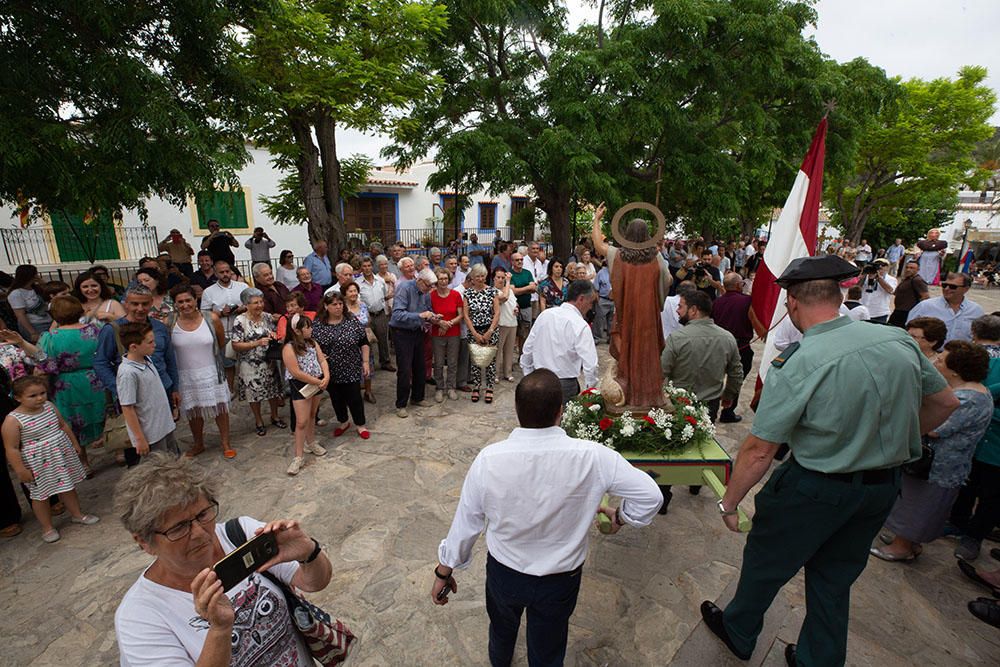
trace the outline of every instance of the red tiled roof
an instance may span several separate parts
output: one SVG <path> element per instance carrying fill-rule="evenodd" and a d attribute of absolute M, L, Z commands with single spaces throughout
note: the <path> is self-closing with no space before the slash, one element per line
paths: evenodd
<path fill-rule="evenodd" d="M 377 185 L 403 187 L 416 187 L 419 182 L 411 181 L 407 181 L 390 179 L 373 177 L 369 177 L 366 182 L 367 185 Z"/>

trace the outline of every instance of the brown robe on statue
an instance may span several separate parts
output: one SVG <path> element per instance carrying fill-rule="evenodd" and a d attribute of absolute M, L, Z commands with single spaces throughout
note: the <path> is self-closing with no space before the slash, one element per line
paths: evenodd
<path fill-rule="evenodd" d="M 662 393 L 663 377 L 660 357 L 664 347 L 661 317 L 663 303 L 660 286 L 661 276 L 659 262 L 655 260 L 641 264 L 629 264 L 618 256 L 613 263 L 611 273 L 612 296 L 615 306 L 614 321 L 612 325 L 609 351 L 618 364 L 616 379 L 622 388 L 627 406 L 646 407 L 662 406 L 664 402 Z"/>

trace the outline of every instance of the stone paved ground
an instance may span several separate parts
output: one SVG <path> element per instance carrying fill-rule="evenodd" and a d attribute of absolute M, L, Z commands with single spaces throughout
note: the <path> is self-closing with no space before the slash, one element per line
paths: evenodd
<path fill-rule="evenodd" d="M 487 621 L 483 594 L 485 549 L 481 539 L 471 569 L 458 575 L 459 591 L 445 608 L 433 607 L 428 596 L 437 544 L 447 532 L 466 469 L 481 447 L 504 437 L 514 425 L 512 386 L 503 382 L 494 406 L 449 401 L 398 420 L 389 410 L 393 376 L 382 372 L 375 381 L 380 404 L 368 413 L 373 439 L 365 442 L 352 435 L 333 440 L 326 429 L 327 458 L 313 459 L 297 478 L 287 478 L 288 432 L 256 438 L 241 405 L 235 423 L 237 459 L 229 463 L 213 452 L 197 460 L 219 477 L 223 516 L 246 514 L 260 518 L 296 517 L 326 545 L 336 573 L 329 587 L 313 599 L 351 624 L 362 638 L 354 665 L 486 665 Z M 735 589 L 745 537 L 725 531 L 706 489 L 700 498 L 678 492 L 667 515 L 643 530 L 625 529 L 616 536 L 594 534 L 579 602 L 570 630 L 567 665 L 737 665 L 702 625 L 697 607 L 704 598 L 727 602 Z M 41 543 L 37 524 L 27 511 L 23 535 L 0 543 L 1 665 L 111 665 L 118 662 L 112 618 L 119 599 L 148 561 L 110 513 L 110 491 L 122 471 L 100 453 L 98 475 L 80 488 L 84 508 L 104 517 L 98 526 L 80 527 L 62 519 L 63 539 L 52 546 Z M 1000 632 L 972 618 L 964 603 L 984 593 L 960 577 L 951 554 L 955 542 L 944 539 L 930 545 L 915 563 L 896 565 L 873 560 L 853 589 L 849 665 L 1000 665 Z M 782 666 L 784 643 L 795 641 L 804 613 L 804 588 L 801 574 L 784 588 L 769 613 L 752 665 Z M 720 427 L 720 441 L 732 453 L 748 430 L 748 423 Z M 1000 309 L 1000 293 L 976 291 L 972 296 L 989 310 Z M 985 567 L 1000 566 L 984 554 L 979 560 Z M 522 644 L 514 664 L 526 665 Z"/>

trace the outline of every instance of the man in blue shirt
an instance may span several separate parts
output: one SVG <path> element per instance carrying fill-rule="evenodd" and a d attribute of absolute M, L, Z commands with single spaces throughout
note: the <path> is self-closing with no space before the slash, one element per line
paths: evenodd
<path fill-rule="evenodd" d="M 416 407 L 430 407 L 425 400 L 426 369 L 424 355 L 425 325 L 429 326 L 440 320 L 440 316 L 432 311 L 428 293 L 436 283 L 436 276 L 432 270 L 426 268 L 416 274 L 414 279 L 399 282 L 395 293 L 389 326 L 396 353 L 397 379 L 395 408 L 397 416 L 405 419 L 408 415 L 406 408 L 409 400 Z"/>
<path fill-rule="evenodd" d="M 155 342 L 155 349 L 151 360 L 170 399 L 170 403 L 175 415 L 180 402 L 178 374 L 175 355 L 171 345 L 169 329 L 162 323 L 147 316 L 152 302 L 152 294 L 145 286 L 139 286 L 127 291 L 124 303 L 126 316 L 117 320 L 113 325 L 104 326 L 100 332 L 93 363 L 94 370 L 105 388 L 117 399 L 117 371 L 123 356 L 123 351 L 118 340 L 118 330 L 121 325 L 130 322 L 143 322 L 148 320 L 152 326 Z M 132 448 L 126 451 L 126 462 L 133 466 L 138 460 L 138 456 Z"/>
<path fill-rule="evenodd" d="M 328 254 L 328 249 L 327 242 L 320 240 L 313 244 L 314 251 L 305 257 L 303 261 L 303 266 L 309 269 L 312 275 L 312 281 L 319 285 L 325 290 L 333 284 L 333 279 L 332 266 Z"/>
<path fill-rule="evenodd" d="M 957 340 L 972 341 L 971 322 L 984 314 L 983 308 L 965 297 L 971 285 L 971 278 L 968 274 L 949 272 L 946 278 L 941 282 L 942 296 L 919 301 L 908 313 L 906 323 L 918 317 L 934 317 L 944 322 L 947 328 L 946 341 Z"/>
<path fill-rule="evenodd" d="M 905 255 L 905 249 L 900 238 L 897 238 L 894 244 L 887 251 L 886 256 L 890 264 L 890 271 L 893 276 L 898 276 L 902 270 L 902 261 Z"/>
<path fill-rule="evenodd" d="M 466 254 L 469 256 L 470 264 L 481 264 L 485 262 L 485 258 L 489 253 L 489 246 L 479 244 L 477 235 L 473 233 L 469 238 L 469 244 L 466 249 Z"/>
<path fill-rule="evenodd" d="M 597 343 L 608 343 L 610 336 L 610 330 L 615 309 L 611 294 L 611 282 L 608 268 L 606 263 L 598 272 L 595 279 L 595 287 L 598 293 L 598 301 L 596 305 L 596 316 L 594 324 L 594 338 Z"/>

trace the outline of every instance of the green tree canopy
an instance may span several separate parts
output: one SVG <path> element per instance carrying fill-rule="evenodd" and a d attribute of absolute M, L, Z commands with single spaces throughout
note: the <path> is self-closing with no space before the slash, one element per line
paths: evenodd
<path fill-rule="evenodd" d="M 211 188 L 218 182 L 236 182 L 236 172 L 248 159 L 239 125 L 243 101 L 252 90 L 229 56 L 236 47 L 233 28 L 255 4 L 252 0 L 206 0 L 202 2 L 179 2 L 175 0 L 89 0 L 85 2 L 5 1 L 0 9 L 0 53 L 5 54 L 0 81 L 0 202 L 29 208 L 34 219 L 45 212 L 113 214 L 123 209 L 137 209 L 144 217 L 146 200 L 155 195 L 182 207 L 189 192 Z"/>
<path fill-rule="evenodd" d="M 342 198 L 363 182 L 371 165 L 366 159 L 354 158 L 342 164 L 337 152 L 336 131 L 338 126 L 367 131 L 389 131 L 401 110 L 417 99 L 432 97 L 438 80 L 422 67 L 429 40 L 446 26 L 444 8 L 429 1 L 383 0 L 316 0 L 307 3 L 296 0 L 274 0 L 267 8 L 254 14 L 249 24 L 250 31 L 241 53 L 242 66 L 249 76 L 266 89 L 254 102 L 247 130 L 254 140 L 268 146 L 277 168 L 291 173 L 281 181 L 279 196 L 265 200 L 265 208 L 283 222 L 307 222 L 310 240 L 327 240 L 334 249 L 345 247 L 347 238 L 341 211 Z"/>
<path fill-rule="evenodd" d="M 857 242 L 863 236 L 869 220 L 878 220 L 880 227 L 906 229 L 906 221 L 921 225 L 936 218 L 937 212 L 952 210 L 960 183 L 978 188 L 987 172 L 976 163 L 973 153 L 978 144 L 992 135 L 993 130 L 988 123 L 996 101 L 996 94 L 982 83 L 986 77 L 985 67 L 963 67 L 956 79 L 912 80 L 903 83 L 897 94 L 880 98 L 878 112 L 863 129 L 858 141 L 852 168 L 827 179 L 827 203 L 833 210 L 833 222 L 844 229 L 847 237 Z"/>
<path fill-rule="evenodd" d="M 530 185 L 537 206 L 547 214 L 557 254 L 569 251 L 572 202 L 606 200 L 613 209 L 632 199 L 654 199 L 658 171 L 662 168 L 660 204 L 666 215 L 692 229 L 719 229 L 740 223 L 749 228 L 786 194 L 826 100 L 837 96 L 849 80 L 840 68 L 822 56 L 814 42 L 802 38 L 802 29 L 816 17 L 809 3 L 780 0 L 685 0 L 642 2 L 608 1 L 598 23 L 567 32 L 561 6 L 544 0 L 499 0 L 471 3 L 448 1 L 450 27 L 431 53 L 430 64 L 445 82 L 439 99 L 417 104 L 409 122 L 400 125 L 388 154 L 409 164 L 436 148 L 437 171 L 430 187 L 488 187 L 495 193 Z M 839 156 L 835 134 L 830 158 Z"/>

